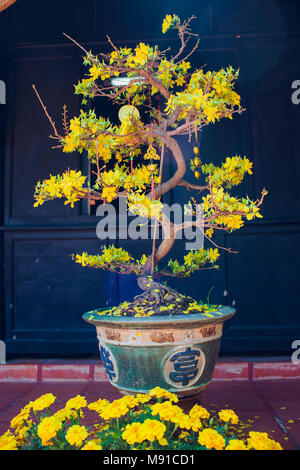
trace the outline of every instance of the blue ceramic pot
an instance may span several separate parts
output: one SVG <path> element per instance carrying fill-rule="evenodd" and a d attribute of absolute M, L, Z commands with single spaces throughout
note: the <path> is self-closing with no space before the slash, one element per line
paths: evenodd
<path fill-rule="evenodd" d="M 196 395 L 211 381 L 219 351 L 224 321 L 232 317 L 237 312 L 231 307 L 223 306 L 215 312 L 208 313 L 167 316 L 137 317 L 118 317 L 102 315 L 100 310 L 88 312 L 83 315 L 84 320 L 96 326 L 97 334 L 102 362 L 111 384 L 124 394 L 145 393 L 158 386 L 175 393 L 180 397 L 186 397 Z"/>

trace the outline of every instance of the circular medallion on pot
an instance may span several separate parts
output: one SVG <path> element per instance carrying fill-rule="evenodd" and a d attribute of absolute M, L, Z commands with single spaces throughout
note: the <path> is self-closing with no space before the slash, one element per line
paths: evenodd
<path fill-rule="evenodd" d="M 203 351 L 199 348 L 192 345 L 172 349 L 165 358 L 163 370 L 164 377 L 167 383 L 178 389 L 188 388 L 197 383 L 201 377 L 205 364 L 205 356 Z"/>
<path fill-rule="evenodd" d="M 117 365 L 116 361 L 111 352 L 106 346 L 101 345 L 103 344 L 99 344 L 99 349 L 103 367 L 110 381 L 110 382 L 114 384 L 118 382 L 119 377 Z"/>

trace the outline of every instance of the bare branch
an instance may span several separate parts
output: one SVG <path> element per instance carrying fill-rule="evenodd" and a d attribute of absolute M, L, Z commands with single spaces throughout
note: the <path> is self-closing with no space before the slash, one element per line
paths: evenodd
<path fill-rule="evenodd" d="M 48 112 L 46 107 L 43 102 L 34 84 L 32 86 L 34 91 L 38 98 L 45 113 L 54 131 L 55 137 L 55 138 L 59 139 L 63 139 L 63 137 L 58 133 L 54 122 Z"/>

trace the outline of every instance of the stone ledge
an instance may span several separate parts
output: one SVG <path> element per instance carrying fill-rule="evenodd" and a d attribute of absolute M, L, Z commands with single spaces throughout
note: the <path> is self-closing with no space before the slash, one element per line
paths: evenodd
<path fill-rule="evenodd" d="M 0 365 L 0 383 L 3 382 L 108 382 L 103 366 L 95 361 L 52 361 L 44 361 L 35 361 L 20 363 L 9 363 Z M 213 380 L 253 380 L 258 381 L 263 380 L 286 379 L 300 378 L 300 364 L 294 364 L 288 361 L 252 360 L 247 361 L 245 360 L 241 361 L 233 360 L 222 361 L 217 363 L 214 371 Z"/>

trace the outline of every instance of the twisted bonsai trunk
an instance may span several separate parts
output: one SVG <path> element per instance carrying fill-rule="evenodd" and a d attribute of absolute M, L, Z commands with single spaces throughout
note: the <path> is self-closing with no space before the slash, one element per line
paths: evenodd
<path fill-rule="evenodd" d="M 142 290 L 147 291 L 154 289 L 165 290 L 165 286 L 149 278 L 153 273 L 154 268 L 159 262 L 163 258 L 167 255 L 173 246 L 176 238 L 176 226 L 170 221 L 166 215 L 162 213 L 162 216 L 160 221 L 163 231 L 163 239 L 159 246 L 153 252 L 148 258 L 144 266 L 142 276 L 138 277 L 138 285 Z M 169 149 L 172 153 L 177 164 L 177 169 L 174 175 L 167 181 L 158 186 L 155 191 L 155 199 L 158 199 L 175 187 L 182 181 L 186 171 L 186 164 L 181 149 L 176 140 L 168 135 L 166 131 L 164 131 L 160 128 L 157 128 L 152 131 Z"/>

